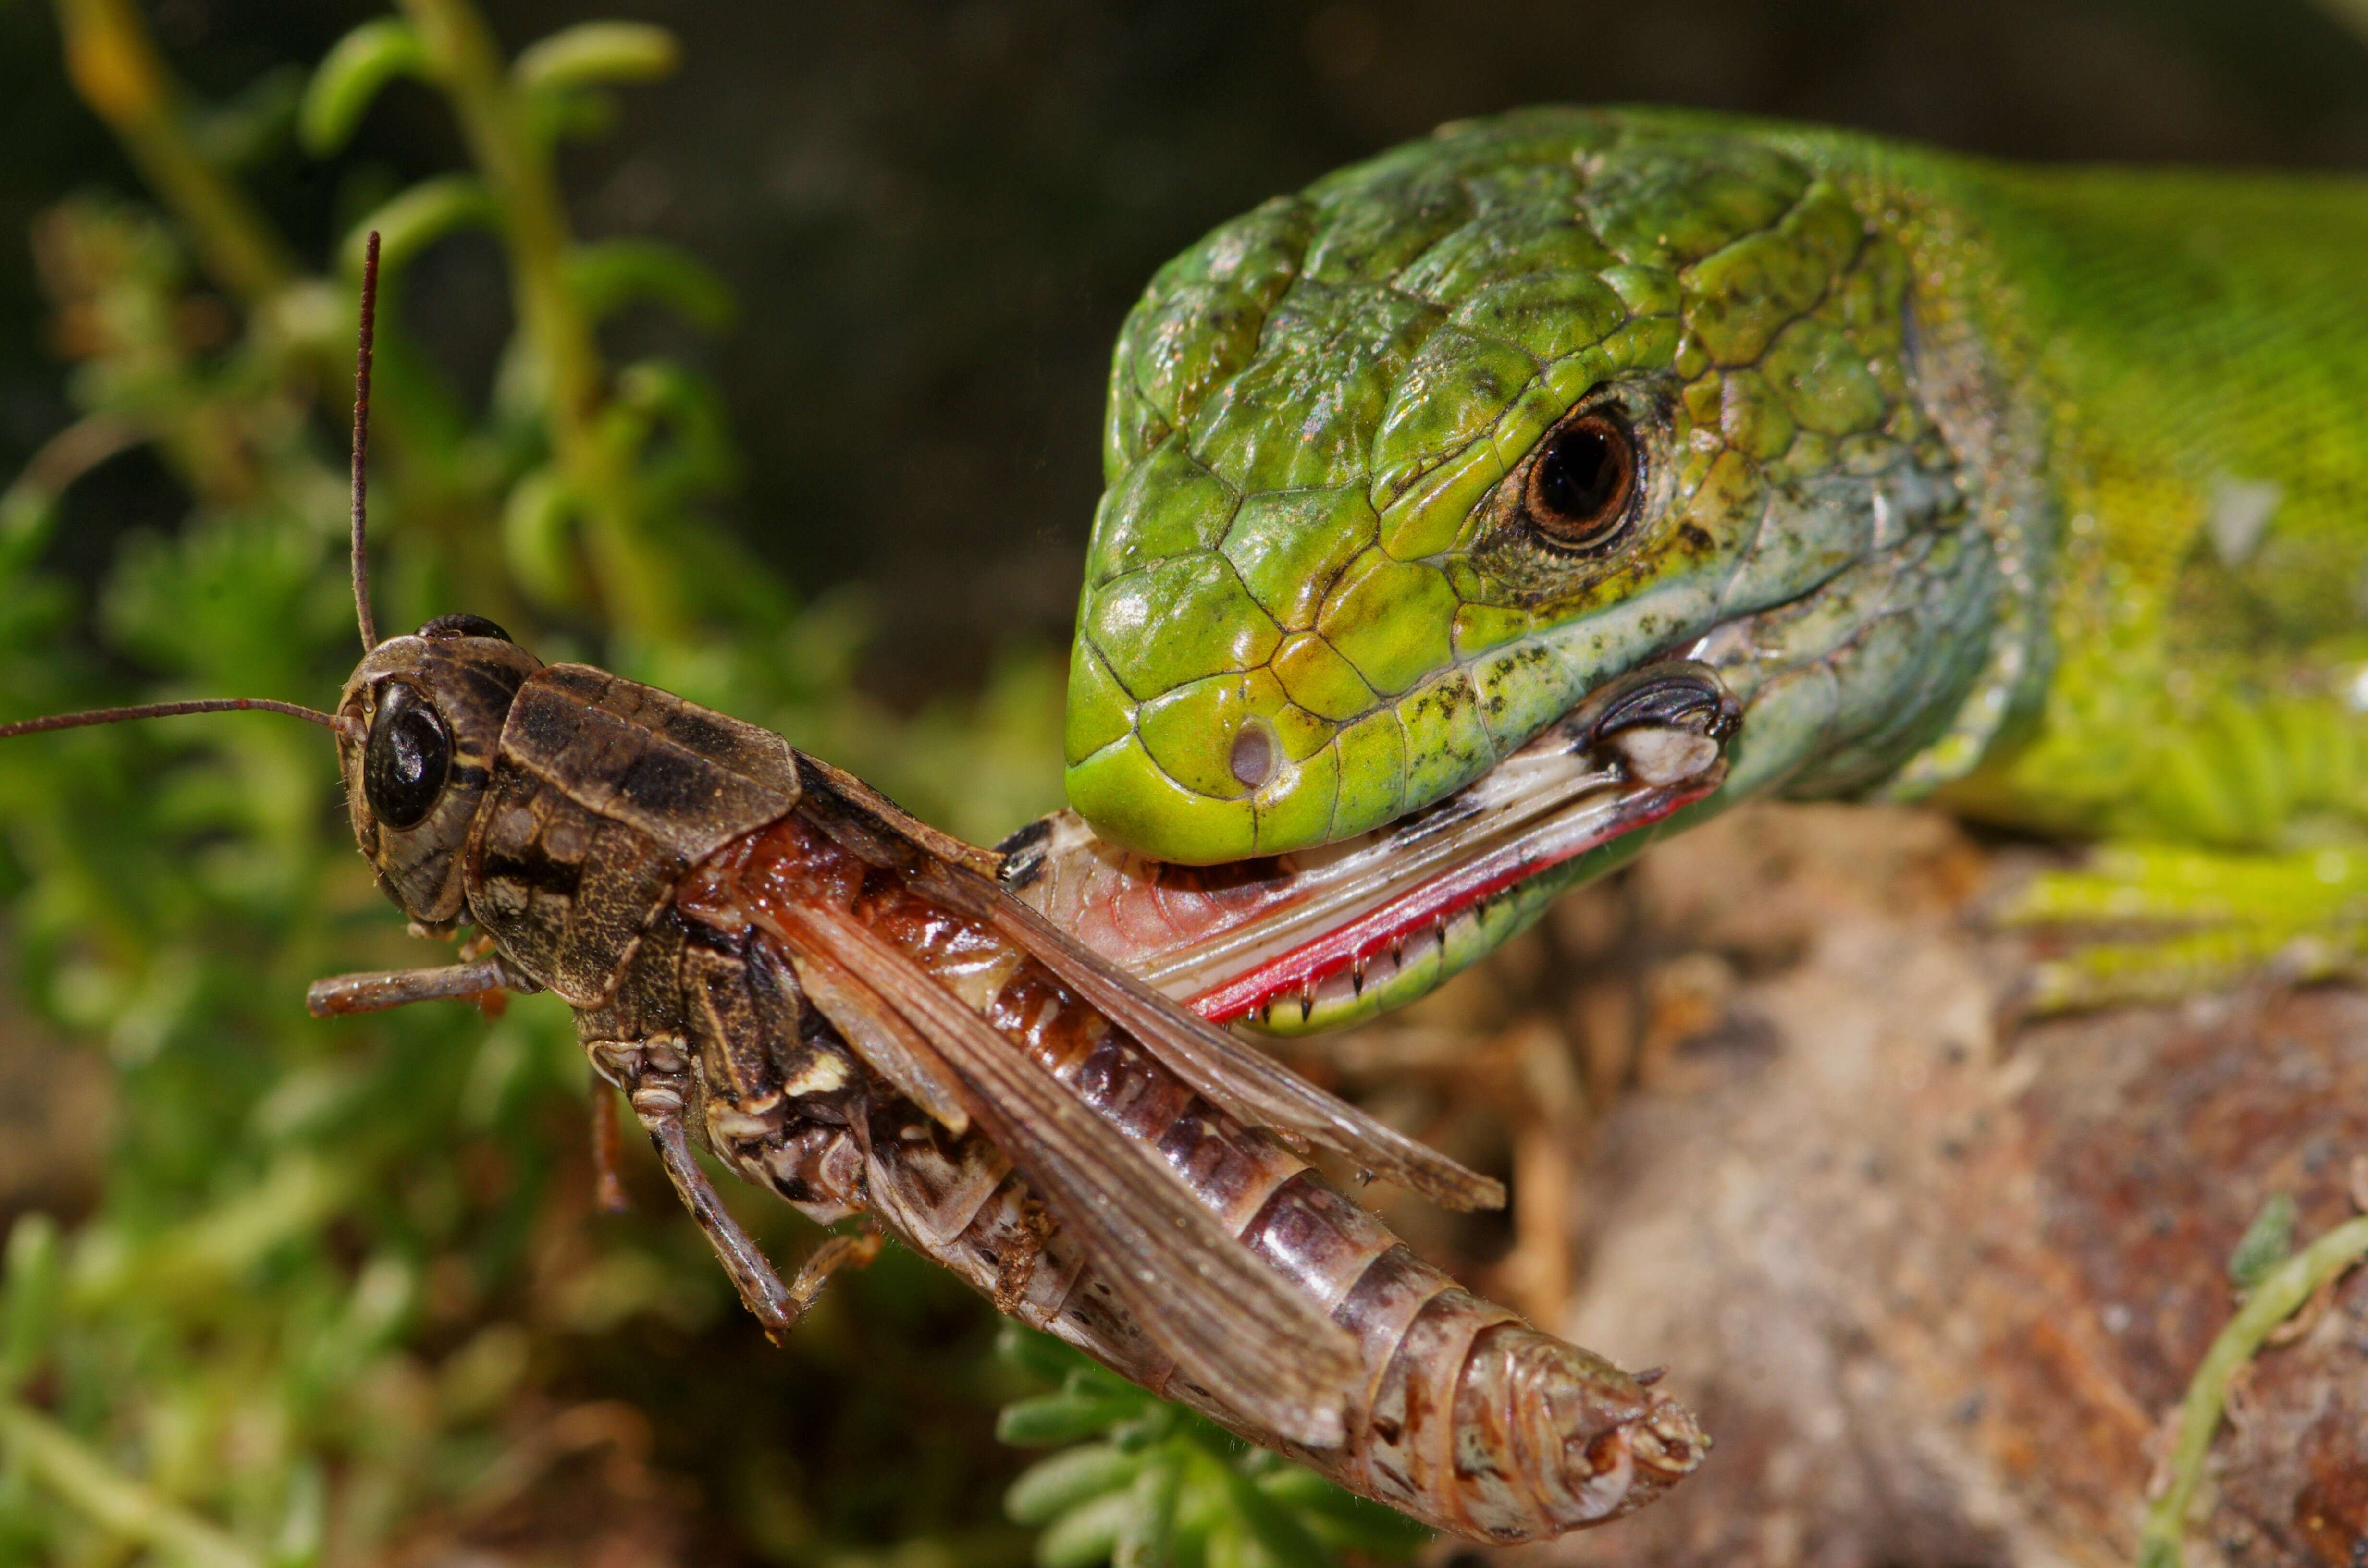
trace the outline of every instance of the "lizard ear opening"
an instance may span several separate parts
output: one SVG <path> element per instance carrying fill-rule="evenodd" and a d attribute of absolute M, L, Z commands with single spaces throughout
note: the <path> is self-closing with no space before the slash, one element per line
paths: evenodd
<path fill-rule="evenodd" d="M 1233 777 L 1246 787 L 1255 790 L 1266 784 L 1276 769 L 1279 748 L 1274 733 L 1263 721 L 1253 720 L 1243 724 L 1235 733 L 1230 748 L 1229 766 Z"/>

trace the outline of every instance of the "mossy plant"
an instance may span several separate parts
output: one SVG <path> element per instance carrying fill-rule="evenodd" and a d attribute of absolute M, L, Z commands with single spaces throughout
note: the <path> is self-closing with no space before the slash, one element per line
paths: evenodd
<path fill-rule="evenodd" d="M 1008 1324 L 998 1345 L 1005 1358 L 1052 1388 L 1006 1405 L 997 1423 L 997 1436 L 1015 1446 L 1061 1449 L 1023 1473 L 1006 1494 L 1006 1509 L 1014 1522 L 1040 1528 L 1035 1559 L 1041 1568 L 1092 1568 L 1108 1562 L 1121 1568 L 1331 1568 L 1338 1553 L 1395 1562 L 1430 1540 L 1430 1530 L 1228 1434 L 1195 1414 L 1153 1397 L 1050 1337 Z"/>

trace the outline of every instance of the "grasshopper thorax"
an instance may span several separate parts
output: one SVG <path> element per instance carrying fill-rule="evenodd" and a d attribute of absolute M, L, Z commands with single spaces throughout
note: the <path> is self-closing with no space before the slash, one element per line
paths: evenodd
<path fill-rule="evenodd" d="M 432 929 L 448 929 L 465 915 L 464 850 L 504 726 L 518 690 L 542 665 L 489 620 L 465 614 L 429 620 L 416 634 L 391 638 L 370 650 L 345 686 L 336 710 L 339 762 L 358 843 L 388 896 L 413 920 Z"/>

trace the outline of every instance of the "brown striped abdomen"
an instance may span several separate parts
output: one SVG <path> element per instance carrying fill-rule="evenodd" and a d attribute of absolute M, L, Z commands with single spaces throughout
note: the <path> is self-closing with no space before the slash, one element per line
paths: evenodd
<path fill-rule="evenodd" d="M 1686 1411 L 1600 1358 L 1544 1335 L 1419 1260 L 1374 1217 L 1270 1136 L 1233 1122 L 1026 955 L 980 925 L 924 899 L 792 816 L 728 854 L 733 902 L 778 940 L 785 924 L 766 915 L 787 901 L 829 899 L 896 944 L 1107 1120 L 1158 1153 L 1236 1237 L 1293 1281 L 1357 1338 L 1363 1385 L 1349 1392 L 1348 1443 L 1334 1450 L 1281 1443 L 1183 1377 L 1041 1210 L 1003 1154 L 976 1134 L 954 1138 L 891 1092 L 875 1097 L 869 1126 L 865 1204 L 888 1227 L 995 1299 L 999 1309 L 1064 1339 L 1133 1381 L 1185 1403 L 1259 1445 L 1281 1449 L 1354 1491 L 1463 1536 L 1501 1543 L 1544 1539 L 1634 1510 L 1696 1466 L 1708 1444 Z"/>

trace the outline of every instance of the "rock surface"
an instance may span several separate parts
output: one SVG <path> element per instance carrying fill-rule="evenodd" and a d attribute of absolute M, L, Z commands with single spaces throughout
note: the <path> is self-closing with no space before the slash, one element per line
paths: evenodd
<path fill-rule="evenodd" d="M 1531 944 L 1403 1021 L 1352 1037 L 1334 1060 L 1345 1072 L 1419 1059 L 1495 1063 L 1497 1108 L 1513 1115 L 1517 1244 L 1481 1281 L 1625 1365 L 1664 1364 L 1718 1445 L 1699 1474 L 1645 1515 L 1524 1554 L 1541 1563 L 1790 1568 L 2028 1568 L 2132 1562 L 2148 1485 L 2191 1372 L 2233 1309 L 2229 1251 L 2272 1193 L 2295 1200 L 2305 1240 L 2349 1216 L 2348 1171 L 2368 1146 L 2368 996 L 2349 989 L 2257 990 L 2011 1028 L 2000 1019 L 2027 952 L 1975 918 L 1983 901 L 2038 864 L 2034 851 L 1981 849 L 1941 816 L 1875 807 L 1749 809 L 1654 850 L 1622 881 L 1570 899 Z M 2368 1565 L 2368 1269 L 2296 1320 L 2305 1332 L 2254 1363 L 2223 1426 L 2188 1550 L 2191 1565 Z"/>

